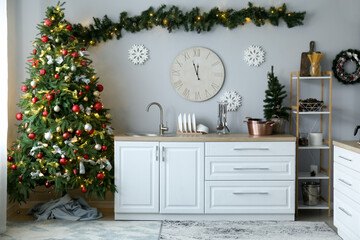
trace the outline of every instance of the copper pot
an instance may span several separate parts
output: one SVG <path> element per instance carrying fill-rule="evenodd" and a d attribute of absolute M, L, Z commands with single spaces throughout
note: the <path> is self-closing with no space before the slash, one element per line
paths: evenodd
<path fill-rule="evenodd" d="M 270 121 L 253 120 L 250 117 L 248 121 L 243 121 L 248 124 L 248 129 L 249 135 L 258 136 L 271 135 L 273 127 L 275 124 L 274 122 Z"/>

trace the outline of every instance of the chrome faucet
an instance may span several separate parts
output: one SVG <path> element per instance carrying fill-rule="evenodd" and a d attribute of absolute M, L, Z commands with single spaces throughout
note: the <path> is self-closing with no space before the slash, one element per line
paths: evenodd
<path fill-rule="evenodd" d="M 160 120 L 159 131 L 159 135 L 164 135 L 164 131 L 168 131 L 168 127 L 163 124 L 163 109 L 161 105 L 159 103 L 155 102 L 151 102 L 146 108 L 147 113 L 148 112 L 150 107 L 153 105 L 157 105 L 159 107 L 160 111 Z"/>

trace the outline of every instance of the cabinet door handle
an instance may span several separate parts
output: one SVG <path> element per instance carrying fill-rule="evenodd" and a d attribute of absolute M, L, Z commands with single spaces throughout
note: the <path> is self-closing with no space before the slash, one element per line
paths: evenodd
<path fill-rule="evenodd" d="M 270 149 L 266 147 L 262 148 L 261 147 L 259 148 L 244 148 L 238 147 L 240 148 L 235 147 L 234 150 L 241 150 L 239 151 L 244 150 L 268 150 Z"/>
<path fill-rule="evenodd" d="M 345 179 L 338 178 L 339 181 L 349 186 L 352 186 L 352 184 L 344 180 Z"/>
<path fill-rule="evenodd" d="M 341 156 L 338 157 L 341 158 L 347 161 L 352 162 L 352 159 L 351 159 Z"/>
<path fill-rule="evenodd" d="M 258 167 L 260 168 L 233 168 L 233 170 L 269 170 L 269 168 L 262 168 Z"/>
<path fill-rule="evenodd" d="M 156 161 L 160 160 L 159 159 L 159 146 L 156 146 Z"/>
<path fill-rule="evenodd" d="M 352 214 L 351 214 L 343 208 L 342 207 L 338 207 L 339 209 L 347 215 L 351 217 L 352 217 Z"/>
<path fill-rule="evenodd" d="M 260 195 L 266 194 L 270 194 L 267 192 L 233 192 L 234 195 L 238 195 L 249 194 L 262 194 Z"/>
<path fill-rule="evenodd" d="M 162 160 L 164 163 L 165 159 L 165 150 L 163 145 L 162 147 Z"/>

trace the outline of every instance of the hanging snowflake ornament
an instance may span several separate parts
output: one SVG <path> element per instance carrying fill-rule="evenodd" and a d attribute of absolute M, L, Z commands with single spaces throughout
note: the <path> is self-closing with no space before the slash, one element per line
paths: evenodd
<path fill-rule="evenodd" d="M 235 91 L 227 91 L 220 97 L 220 101 L 225 101 L 228 103 L 227 106 L 227 110 L 230 111 L 235 111 L 241 106 L 242 102 L 242 97 Z"/>
<path fill-rule="evenodd" d="M 252 45 L 244 51 L 244 61 L 246 61 L 247 62 L 249 66 L 260 66 L 265 60 L 264 55 L 265 57 L 265 53 L 264 51 L 260 46 L 256 46 Z"/>
<path fill-rule="evenodd" d="M 143 45 L 134 44 L 128 51 L 129 53 L 129 57 L 128 57 L 131 62 L 136 65 L 137 64 L 143 64 L 148 60 L 149 56 L 149 50 Z"/>

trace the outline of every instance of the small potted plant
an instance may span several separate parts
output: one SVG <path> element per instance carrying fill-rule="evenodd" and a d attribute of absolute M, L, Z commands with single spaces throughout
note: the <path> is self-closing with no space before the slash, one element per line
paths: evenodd
<path fill-rule="evenodd" d="M 274 74 L 273 69 L 273 65 L 271 68 L 271 72 L 268 73 L 268 88 L 265 92 L 265 99 L 263 100 L 265 104 L 263 105 L 264 109 L 264 118 L 271 121 L 275 122 L 273 130 L 273 134 L 281 134 L 285 133 L 285 120 L 289 120 L 289 112 L 290 108 L 283 106 L 283 101 L 287 96 L 285 89 L 284 91 L 285 86 L 281 84 L 278 79 Z"/>

